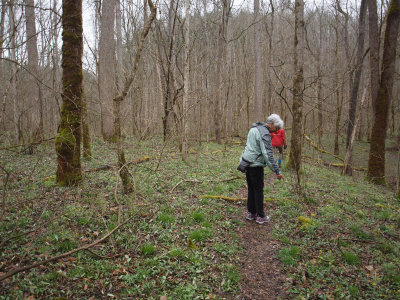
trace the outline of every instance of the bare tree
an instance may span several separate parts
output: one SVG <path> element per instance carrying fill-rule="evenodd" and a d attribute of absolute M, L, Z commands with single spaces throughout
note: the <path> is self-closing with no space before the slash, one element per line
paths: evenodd
<path fill-rule="evenodd" d="M 37 37 L 35 19 L 36 21 L 35 15 L 34 4 L 34 0 L 24 0 L 25 13 L 26 23 L 26 37 L 27 41 L 28 63 L 28 69 L 32 78 L 32 79 L 28 81 L 29 90 L 28 94 L 31 98 L 30 102 L 35 115 L 37 120 L 33 120 L 34 123 L 39 123 L 34 125 L 35 129 L 34 135 L 41 139 L 43 138 L 44 129 L 43 120 L 43 102 L 41 90 L 38 66 L 39 62 L 38 52 L 37 45 Z"/>
<path fill-rule="evenodd" d="M 68 186 L 75 185 L 82 181 L 81 163 L 80 156 L 81 128 L 82 84 L 83 77 L 82 70 L 83 36 L 82 38 L 82 0 L 63 0 L 63 13 L 62 20 L 63 34 L 62 57 L 62 66 L 63 70 L 62 77 L 63 87 L 62 98 L 63 102 L 61 112 L 61 120 L 55 142 L 58 165 L 56 176 L 57 183 L 63 186 Z"/>
<path fill-rule="evenodd" d="M 101 105 L 102 127 L 102 132 L 104 140 L 111 140 L 114 136 L 114 123 L 113 104 L 112 100 L 115 94 L 115 78 L 114 55 L 115 48 L 114 35 L 115 7 L 117 1 L 114 0 L 105 0 L 102 4 L 102 10 L 100 30 L 99 49 L 99 75 L 98 73 L 99 94 Z"/>
<path fill-rule="evenodd" d="M 189 55 L 190 29 L 190 0 L 185 0 L 185 12 L 184 35 L 184 89 L 183 93 L 182 116 L 182 158 L 185 162 L 187 156 L 188 122 L 187 123 L 188 115 L 188 107 L 190 91 L 190 72 L 189 63 L 190 59 Z"/>
<path fill-rule="evenodd" d="M 335 24 L 334 28 L 335 32 L 335 48 L 334 52 L 335 56 L 335 81 L 337 86 L 335 91 L 336 105 L 335 131 L 334 146 L 334 154 L 339 156 L 339 142 L 340 122 L 342 112 L 343 102 L 343 88 L 342 89 L 342 93 L 340 93 L 339 85 L 343 87 L 343 83 L 339 83 L 340 64 L 339 53 L 339 30 L 338 26 L 339 26 L 338 14 L 336 12 L 335 17 Z"/>
<path fill-rule="evenodd" d="M 17 70 L 16 53 L 17 45 L 16 40 L 17 30 L 15 22 L 15 12 L 14 1 L 12 0 L 8 2 L 9 14 L 8 16 L 9 20 L 9 25 L 10 47 L 9 52 L 11 61 L 13 62 L 11 65 L 11 76 L 10 81 L 9 96 L 13 104 L 13 116 L 15 139 L 17 143 L 23 140 L 23 134 L 21 120 L 20 104 L 17 98 Z"/>
<path fill-rule="evenodd" d="M 298 188 L 300 188 L 300 180 L 301 158 L 302 148 L 301 148 L 303 129 L 303 99 L 304 77 L 304 68 L 303 64 L 304 50 L 304 4 L 303 0 L 296 0 L 295 3 L 294 46 L 294 68 L 293 91 L 293 103 L 292 110 L 293 114 L 291 146 L 289 157 L 288 167 L 295 170 L 297 174 L 297 180 Z"/>
<path fill-rule="evenodd" d="M 379 35 L 378 26 L 377 5 L 376 0 L 368 0 L 368 9 L 369 17 L 368 21 L 369 29 L 369 51 L 370 73 L 370 84 L 371 94 L 373 113 L 373 118 L 375 115 L 375 102 L 377 97 L 379 86 Z"/>
<path fill-rule="evenodd" d="M 129 193 L 133 191 L 133 184 L 131 176 L 128 170 L 125 156 L 122 143 L 121 130 L 121 121 L 120 106 L 122 102 L 126 97 L 131 87 L 133 81 L 136 75 L 137 70 L 144 44 L 146 38 L 148 34 L 151 27 L 152 23 L 156 16 L 156 9 L 152 1 L 148 0 L 148 4 L 150 8 L 151 12 L 150 16 L 147 18 L 138 42 L 137 49 L 131 72 L 129 74 L 120 92 L 112 99 L 115 104 L 115 108 L 114 112 L 115 116 L 115 121 L 114 123 L 118 150 L 117 150 L 119 173 L 123 186 L 125 193 Z"/>
<path fill-rule="evenodd" d="M 370 153 L 368 163 L 368 167 L 367 178 L 372 182 L 378 184 L 385 184 L 385 148 L 386 134 L 388 126 L 388 118 L 392 97 L 392 93 L 396 56 L 396 50 L 400 19 L 400 0 L 391 0 L 388 9 L 382 60 L 382 70 L 379 89 L 375 103 L 375 110 L 376 114 L 371 136 Z"/>
<path fill-rule="evenodd" d="M 352 132 L 353 130 L 356 115 L 358 92 L 360 83 L 364 54 L 363 56 L 365 29 L 365 17 L 367 6 L 367 0 L 361 0 L 360 10 L 358 28 L 357 47 L 356 60 L 354 79 L 352 82 L 351 93 L 349 101 L 349 112 L 347 132 L 346 141 L 346 151 L 348 151 Z M 352 164 L 352 152 L 349 155 L 349 166 L 346 173 L 348 175 L 352 174 L 351 162 Z"/>
<path fill-rule="evenodd" d="M 260 2 L 259 0 L 254 0 L 254 93 L 255 97 L 254 114 L 254 120 L 258 121 L 262 121 L 264 117 L 263 107 L 263 86 L 262 88 L 263 82 L 263 69 L 261 51 L 262 50 L 260 38 L 260 22 L 259 18 Z"/>
<path fill-rule="evenodd" d="M 60 86 L 59 63 L 60 60 L 59 55 L 58 43 L 59 35 L 58 27 L 59 17 L 57 13 L 57 0 L 53 0 L 53 4 L 50 16 L 51 16 L 51 36 L 50 38 L 52 42 L 51 52 L 52 72 L 52 80 L 51 84 L 52 90 L 51 97 L 54 101 L 52 107 L 56 106 L 56 110 L 51 109 L 50 114 L 50 123 L 52 126 L 52 128 L 56 128 L 55 122 L 56 123 L 61 112 Z"/>
<path fill-rule="evenodd" d="M 218 34 L 217 47 L 216 77 L 215 80 L 215 95 L 213 103 L 214 109 L 214 126 L 216 142 L 220 144 L 222 139 L 221 134 L 222 113 L 221 108 L 221 103 L 220 101 L 222 93 L 223 87 L 223 74 L 224 52 L 226 44 L 225 36 L 226 28 L 226 21 L 229 14 L 229 0 L 221 0 L 222 8 L 220 19 Z"/>
<path fill-rule="evenodd" d="M 168 123 L 169 117 L 175 105 L 177 98 L 181 91 L 181 87 L 177 88 L 174 73 L 175 63 L 176 59 L 175 54 L 175 36 L 177 17 L 178 1 L 170 0 L 170 3 L 168 12 L 168 16 L 167 39 L 163 38 L 162 26 L 161 22 L 157 22 L 156 27 L 157 50 L 158 54 L 158 60 L 160 72 L 161 88 L 163 96 L 163 108 L 164 114 L 162 118 L 163 130 L 163 137 L 165 142 L 168 132 Z"/>
<path fill-rule="evenodd" d="M 3 0 L 2 0 L 1 4 L 1 8 L 0 33 L 0 75 L 4 74 L 3 73 L 3 60 L 2 62 L 3 54 L 4 32 L 5 17 L 6 9 L 7 9 L 6 2 L 7 1 Z M 0 129 L 3 131 L 7 130 L 6 129 L 5 113 L 6 105 L 6 100 L 4 88 L 4 85 L 0 84 L 0 99 L 2 103 L 0 119 Z"/>

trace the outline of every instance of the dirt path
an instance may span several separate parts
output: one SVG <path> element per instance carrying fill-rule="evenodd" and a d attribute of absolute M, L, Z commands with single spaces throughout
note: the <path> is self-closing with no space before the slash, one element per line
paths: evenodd
<path fill-rule="evenodd" d="M 243 248 L 243 252 L 240 258 L 241 262 L 241 273 L 242 277 L 241 284 L 241 292 L 240 299 L 286 299 L 287 295 L 284 288 L 286 280 L 286 277 L 281 269 L 281 264 L 277 256 L 277 252 L 279 248 L 279 242 L 272 239 L 271 234 L 274 220 L 272 218 L 271 222 L 260 225 L 252 221 L 245 220 L 244 226 L 241 226 L 238 234 L 241 239 L 241 245 Z M 265 203 L 265 210 L 267 214 L 272 209 L 274 209 L 273 204 L 269 203 Z M 243 187 L 239 192 L 242 197 L 246 197 L 247 193 L 247 187 Z M 241 217 L 244 218 L 247 213 L 247 209 L 244 204 Z M 272 180 L 268 177 L 265 183 L 266 185 Z"/>

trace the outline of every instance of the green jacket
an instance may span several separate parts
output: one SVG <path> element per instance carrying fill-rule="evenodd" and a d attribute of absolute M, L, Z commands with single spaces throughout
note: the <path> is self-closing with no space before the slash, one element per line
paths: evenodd
<path fill-rule="evenodd" d="M 246 145 L 241 157 L 242 158 L 250 163 L 249 167 L 256 167 L 260 166 L 264 167 L 267 165 L 271 170 L 277 174 L 281 174 L 280 168 L 275 159 L 273 154 L 271 138 L 269 130 L 266 124 L 261 122 L 253 123 L 252 126 L 248 133 Z"/>

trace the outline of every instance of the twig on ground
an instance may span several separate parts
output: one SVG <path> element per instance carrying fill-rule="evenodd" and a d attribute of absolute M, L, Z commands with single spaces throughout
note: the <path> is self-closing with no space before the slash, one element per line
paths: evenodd
<path fill-rule="evenodd" d="M 121 222 L 121 214 L 122 208 L 117 198 L 114 198 L 118 204 L 118 221 L 117 226 L 110 231 L 101 238 L 89 244 L 84 245 L 80 247 L 64 253 L 60 255 L 35 263 L 24 267 L 16 268 L 6 273 L 0 277 L 0 282 L 14 275 L 31 269 L 45 264 L 59 260 L 59 259 L 67 257 L 73 254 L 82 250 L 86 250 L 104 241 L 112 235 L 116 231 L 122 226 L 126 224 L 132 217 L 127 219 L 125 222 Z M 118 179 L 117 181 L 115 190 L 117 189 Z"/>
<path fill-rule="evenodd" d="M 122 226 L 126 224 L 130 219 L 130 218 L 123 223 L 119 224 L 113 229 L 100 239 L 97 240 L 91 243 L 72 250 L 64 253 L 60 255 L 38 262 L 28 266 L 17 268 L 14 269 L 1 276 L 0 277 L 0 281 L 2 281 L 18 273 L 23 272 L 42 265 L 59 260 L 59 259 L 67 257 L 79 251 L 88 249 L 102 242 L 108 238 L 109 237 Z"/>
<path fill-rule="evenodd" d="M 100 255 L 89 249 L 84 249 L 93 255 L 100 258 L 105 259 L 112 259 L 118 256 L 120 256 L 120 254 L 116 254 L 112 256 L 106 256 Z"/>

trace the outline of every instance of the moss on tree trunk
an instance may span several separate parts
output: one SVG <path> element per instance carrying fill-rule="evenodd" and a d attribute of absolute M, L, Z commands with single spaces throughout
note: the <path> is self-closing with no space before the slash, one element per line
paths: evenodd
<path fill-rule="evenodd" d="M 62 52 L 62 65 L 63 71 L 62 78 L 63 86 L 61 116 L 60 123 L 55 141 L 55 145 L 57 156 L 58 166 L 56 174 L 56 179 L 57 183 L 63 186 L 69 186 L 78 184 L 82 179 L 80 155 L 81 129 L 82 83 L 82 54 L 83 50 L 82 27 L 82 0 L 63 0 L 63 7 L 62 25 L 63 29 L 62 37 L 63 41 Z"/>

